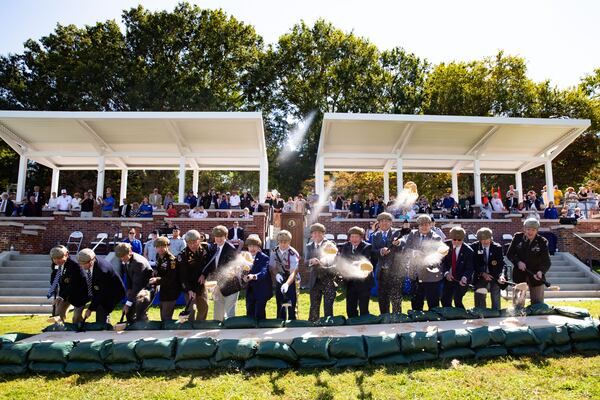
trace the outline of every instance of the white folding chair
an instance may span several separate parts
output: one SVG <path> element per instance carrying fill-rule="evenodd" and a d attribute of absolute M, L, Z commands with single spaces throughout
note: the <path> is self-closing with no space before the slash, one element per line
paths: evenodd
<path fill-rule="evenodd" d="M 469 234 L 468 237 L 469 242 L 473 242 L 478 240 L 477 239 L 476 235 L 472 234 Z"/>
<path fill-rule="evenodd" d="M 94 252 L 100 246 L 104 246 L 107 250 L 108 246 L 108 233 L 98 233 L 95 239 L 89 243 L 93 246 L 92 249 Z"/>
<path fill-rule="evenodd" d="M 324 236 L 326 240 L 333 241 L 335 240 L 335 238 L 333 234 L 325 234 L 325 236 Z"/>
<path fill-rule="evenodd" d="M 83 233 L 79 231 L 75 231 L 70 234 L 70 235 L 66 244 L 66 246 L 69 252 L 69 254 L 76 254 L 79 252 L 83 239 Z"/>
<path fill-rule="evenodd" d="M 511 234 L 506 234 L 506 233 L 502 235 L 502 240 L 505 241 L 509 242 L 512 241 L 513 237 Z"/>
<path fill-rule="evenodd" d="M 348 239 L 348 238 L 347 234 L 338 234 L 337 237 L 337 242 L 339 243 L 343 243 L 347 241 Z"/>

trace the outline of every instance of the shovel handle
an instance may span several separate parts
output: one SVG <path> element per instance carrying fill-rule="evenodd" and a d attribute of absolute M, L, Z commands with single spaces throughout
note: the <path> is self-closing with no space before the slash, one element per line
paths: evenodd
<path fill-rule="evenodd" d="M 550 283 L 545 280 L 545 278 L 544 277 L 541 281 L 546 287 L 550 287 L 551 285 Z M 530 274 L 532 277 L 536 274 L 530 270 L 527 268 L 526 267 L 526 272 Z"/>

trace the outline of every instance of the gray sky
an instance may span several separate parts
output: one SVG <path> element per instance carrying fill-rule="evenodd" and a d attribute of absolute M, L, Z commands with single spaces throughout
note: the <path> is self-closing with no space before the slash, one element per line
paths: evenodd
<path fill-rule="evenodd" d="M 281 34 L 288 32 L 293 25 L 303 19 L 310 24 L 321 17 L 342 29 L 369 39 L 381 49 L 400 46 L 434 63 L 457 60 L 466 61 L 494 55 L 500 48 L 509 54 L 521 56 L 527 60 L 529 76 L 536 81 L 550 79 L 552 83 L 562 88 L 577 84 L 581 77 L 600 67 L 600 43 L 597 23 L 600 18 L 600 1 L 588 0 L 519 0 L 487 1 L 483 0 L 359 1 L 306 0 L 300 1 L 237 0 L 221 1 L 193 1 L 203 8 L 223 8 L 226 12 L 247 23 L 252 24 L 267 43 L 274 43 Z M 172 9 L 179 1 L 166 0 L 131 1 L 127 0 L 52 0 L 0 0 L 0 54 L 21 52 L 23 42 L 30 37 L 36 39 L 51 32 L 57 23 L 83 25 L 111 19 L 121 22 L 121 11 L 141 3 L 149 10 Z"/>

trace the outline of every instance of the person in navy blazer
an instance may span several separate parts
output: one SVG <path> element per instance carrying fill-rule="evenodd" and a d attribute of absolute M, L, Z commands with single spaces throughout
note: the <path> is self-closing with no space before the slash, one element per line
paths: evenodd
<path fill-rule="evenodd" d="M 450 250 L 443 260 L 442 265 L 444 276 L 444 286 L 441 301 L 443 307 L 451 307 L 453 302 L 455 307 L 464 308 L 462 300 L 468 289 L 468 283 L 472 280 L 473 272 L 473 251 L 471 247 L 463 242 L 466 234 L 463 228 L 459 227 L 453 227 L 450 231 L 449 237 L 452 239 L 445 242 Z"/>
<path fill-rule="evenodd" d="M 473 283 L 476 288 L 486 288 L 491 295 L 492 309 L 501 310 L 501 301 L 500 290 L 506 288 L 506 266 L 504 258 L 502 245 L 493 241 L 492 230 L 486 227 L 483 227 L 478 230 L 476 235 L 478 240 L 470 245 L 474 253 L 474 270 Z M 485 308 L 487 294 L 475 292 L 474 297 L 475 303 L 475 307 Z"/>
<path fill-rule="evenodd" d="M 86 278 L 88 273 L 91 273 L 91 287 L 87 287 L 91 294 L 91 302 L 84 314 L 85 320 L 90 316 L 92 311 L 96 311 L 96 322 L 106 323 L 109 315 L 114 310 L 116 306 L 125 296 L 126 291 L 123 282 L 113 267 L 110 262 L 97 258 L 94 252 L 90 249 L 83 249 L 78 254 L 77 259 L 80 266 L 84 271 L 84 275 Z"/>
<path fill-rule="evenodd" d="M 273 286 L 270 274 L 268 268 L 270 258 L 261 251 L 262 242 L 257 235 L 249 235 L 245 243 L 250 253 L 255 258 L 252 267 L 248 275 L 244 278 L 248 285 L 246 289 L 246 308 L 247 316 L 252 317 L 259 320 L 266 319 L 266 303 L 273 295 Z"/>

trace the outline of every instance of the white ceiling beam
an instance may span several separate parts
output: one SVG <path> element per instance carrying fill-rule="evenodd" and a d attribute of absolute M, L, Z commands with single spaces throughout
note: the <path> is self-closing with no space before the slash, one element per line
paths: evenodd
<path fill-rule="evenodd" d="M 0 136 L 11 148 L 20 155 L 27 151 L 31 146 L 24 140 L 16 134 L 6 126 L 0 122 Z"/>
<path fill-rule="evenodd" d="M 479 155 L 483 153 L 489 144 L 491 139 L 500 128 L 498 125 L 494 125 L 485 132 L 481 137 L 465 154 L 468 155 L 475 154 Z M 461 165 L 461 161 L 457 161 L 453 167 L 453 171 L 457 171 Z"/>
<path fill-rule="evenodd" d="M 104 155 L 110 157 L 105 153 L 114 152 L 110 145 L 88 124 L 84 121 L 78 118 L 77 123 L 83 128 L 87 135 L 91 140 L 92 146 L 98 151 L 99 155 Z M 128 167 L 124 160 L 119 157 L 111 157 L 116 164 L 122 169 L 128 169 Z"/>
<path fill-rule="evenodd" d="M 574 140 L 586 129 L 579 129 L 573 128 L 565 135 L 554 141 L 543 149 L 542 151 L 538 153 L 538 158 L 529 162 L 525 162 L 518 168 L 518 172 L 524 172 L 530 169 L 537 167 L 539 164 L 544 162 L 544 158 L 548 156 L 550 151 L 553 150 L 551 154 L 554 155 L 549 158 L 553 159 L 559 154 Z"/>
<path fill-rule="evenodd" d="M 394 144 L 392 148 L 391 153 L 401 154 L 404 150 L 414 131 L 415 125 L 409 122 L 405 127 L 400 135 Z M 384 171 L 388 171 L 391 169 L 392 165 L 396 160 L 396 158 L 392 158 L 394 159 L 389 159 L 386 163 L 384 167 Z"/>
<path fill-rule="evenodd" d="M 397 154 L 387 153 L 358 153 L 350 152 L 352 153 L 340 152 L 339 153 L 333 152 L 328 152 L 317 157 L 317 159 L 321 157 L 332 158 L 354 159 L 358 158 L 363 159 L 386 159 L 394 157 L 395 158 Z"/>

